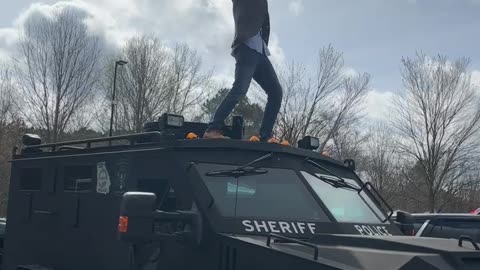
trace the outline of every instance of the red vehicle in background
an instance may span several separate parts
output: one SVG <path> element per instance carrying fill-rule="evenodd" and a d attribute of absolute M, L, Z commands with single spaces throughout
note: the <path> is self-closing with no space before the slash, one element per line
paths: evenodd
<path fill-rule="evenodd" d="M 479 215 L 480 215 L 480 208 L 478 208 L 469 212 L 470 214 Z"/>

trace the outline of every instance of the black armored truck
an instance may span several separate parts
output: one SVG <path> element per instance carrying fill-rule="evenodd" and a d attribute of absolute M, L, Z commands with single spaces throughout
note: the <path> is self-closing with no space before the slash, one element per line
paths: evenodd
<path fill-rule="evenodd" d="M 347 270 L 416 269 L 455 269 L 480 270 L 480 252 L 477 244 L 469 237 L 454 239 L 415 238 L 403 234 L 408 230 L 409 216 L 397 214 L 397 220 L 390 219 L 392 211 L 371 184 L 362 181 L 356 174 L 353 160 L 339 162 L 311 150 L 318 147 L 318 140 L 312 137 L 303 138 L 296 147 L 258 142 L 242 141 L 242 120 L 238 116 L 224 131 L 232 140 L 210 140 L 198 138 L 195 134 L 203 134 L 206 124 L 186 122 L 181 116 L 165 114 L 157 122 L 146 124 L 145 133 L 43 145 L 38 136 L 26 135 L 23 139 L 24 146 L 13 154 L 3 266 L 3 270 L 90 270 L 203 269 L 207 270 L 304 269 L 343 269 Z"/>

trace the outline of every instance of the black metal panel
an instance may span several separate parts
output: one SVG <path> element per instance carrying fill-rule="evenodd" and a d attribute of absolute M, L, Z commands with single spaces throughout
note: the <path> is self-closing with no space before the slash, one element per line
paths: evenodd
<path fill-rule="evenodd" d="M 5 265 L 7 270 L 14 270 L 19 265 L 40 265 L 53 269 L 78 270 L 128 270 L 132 261 L 132 252 L 145 255 L 149 264 L 157 264 L 158 269 L 216 269 L 220 270 L 273 269 L 379 269 L 378 264 L 385 263 L 387 269 L 408 269 L 422 264 L 423 260 L 410 260 L 428 253 L 446 256 L 462 265 L 462 257 L 465 264 L 475 265 L 480 252 L 458 247 L 455 241 L 442 243 L 416 240 L 405 238 L 390 240 L 383 235 L 377 224 L 360 224 L 370 231 L 375 238 L 360 237 L 358 229 L 354 224 L 336 222 L 332 219 L 316 223 L 319 232 L 327 235 L 309 235 L 301 240 L 310 242 L 309 246 L 295 243 L 273 241 L 267 246 L 267 238 L 270 232 L 247 234 L 241 226 L 241 220 L 224 218 L 209 207 L 212 203 L 212 199 L 195 167 L 195 163 L 209 163 L 241 165 L 268 153 L 274 153 L 274 158 L 261 162 L 261 167 L 313 171 L 312 167 L 304 163 L 305 158 L 312 158 L 342 177 L 359 180 L 352 171 L 339 162 L 321 156 L 315 152 L 269 144 L 218 140 L 176 141 L 169 144 L 163 142 L 82 149 L 72 149 L 45 153 L 25 153 L 14 160 L 8 214 L 8 238 L 6 244 Z M 124 191 L 137 191 L 141 189 L 157 193 L 160 208 L 164 206 L 165 199 L 169 200 L 168 210 L 191 210 L 193 202 L 197 203 L 205 222 L 204 241 L 200 246 L 186 245 L 176 239 L 170 239 L 139 247 L 132 247 L 117 240 L 117 229 L 120 201 Z M 22 191 L 19 186 L 20 169 L 30 167 L 44 168 L 43 179 L 48 179 L 39 191 Z M 87 189 L 66 189 L 66 176 L 80 183 L 79 178 L 88 177 L 92 180 Z M 71 165 L 88 165 L 91 174 L 73 173 L 66 172 Z M 401 234 L 392 223 L 381 224 L 393 234 Z M 105 179 L 109 180 L 108 192 L 98 188 Z M 440 265 L 446 261 L 435 255 L 434 262 Z M 282 222 L 280 220 L 257 220 L 266 223 Z M 413 266 L 402 268 L 409 260 Z M 344 234 L 340 238 L 330 234 Z M 56 149 L 62 145 L 49 145 Z M 345 234 L 358 234 L 350 237 Z M 344 246 L 338 249 L 339 242 Z"/>
<path fill-rule="evenodd" d="M 33 194 L 31 193 L 23 193 L 25 194 L 20 194 L 20 202 L 19 209 L 23 209 L 21 210 L 23 213 L 23 221 L 26 222 L 26 223 L 31 221 L 32 216 L 33 198 Z"/>
<path fill-rule="evenodd" d="M 76 228 L 79 227 L 80 221 L 80 200 L 81 200 L 79 196 L 70 196 L 65 198 L 65 201 L 64 208 L 62 211 L 64 214 L 65 226 L 72 227 Z"/>

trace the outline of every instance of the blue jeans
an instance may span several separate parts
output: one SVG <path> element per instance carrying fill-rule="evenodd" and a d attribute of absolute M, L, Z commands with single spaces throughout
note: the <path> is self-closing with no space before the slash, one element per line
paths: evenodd
<path fill-rule="evenodd" d="M 216 111 L 212 122 L 209 124 L 208 131 L 215 130 L 221 130 L 224 126 L 225 119 L 230 115 L 235 107 L 243 97 L 247 94 L 252 78 L 259 84 L 266 93 L 268 97 L 263 119 L 259 134 L 261 140 L 268 140 L 272 135 L 272 131 L 278 114 L 280 109 L 283 95 L 281 86 L 272 64 L 266 55 L 261 54 L 245 45 L 241 43 L 234 53 L 236 61 L 235 80 L 231 89 Z"/>

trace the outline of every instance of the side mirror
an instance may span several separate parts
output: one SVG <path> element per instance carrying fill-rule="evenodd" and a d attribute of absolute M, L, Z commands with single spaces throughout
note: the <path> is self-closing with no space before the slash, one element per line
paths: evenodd
<path fill-rule="evenodd" d="M 415 235 L 415 231 L 414 226 L 415 220 L 413 216 L 410 213 L 402 211 L 397 211 L 395 221 L 395 223 L 399 226 L 401 231 L 406 235 L 412 236 Z"/>
<path fill-rule="evenodd" d="M 156 195 L 152 193 L 136 192 L 128 192 L 123 195 L 121 203 L 120 213 L 118 227 L 118 236 L 120 240 L 131 243 L 139 243 L 155 241 L 171 238 L 176 238 L 196 245 L 200 244 L 202 236 L 202 222 L 200 213 L 194 210 L 190 211 L 165 212 L 156 209 L 156 203 L 157 199 Z"/>

